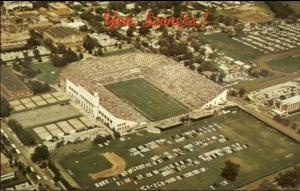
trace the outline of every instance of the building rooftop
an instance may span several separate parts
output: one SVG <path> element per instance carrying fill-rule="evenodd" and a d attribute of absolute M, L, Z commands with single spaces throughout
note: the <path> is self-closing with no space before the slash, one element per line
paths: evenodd
<path fill-rule="evenodd" d="M 71 9 L 69 7 L 62 3 L 58 2 L 54 3 L 49 3 L 49 7 L 50 6 L 55 9 Z"/>
<path fill-rule="evenodd" d="M 291 97 L 281 101 L 282 104 L 289 104 L 300 103 L 300 95 L 296 95 L 296 96 Z"/>
<path fill-rule="evenodd" d="M 54 37 L 60 38 L 64 38 L 68 37 L 72 35 L 80 35 L 80 32 L 75 30 L 75 29 L 67 27 L 59 26 L 58 27 L 54 27 L 49 29 L 44 32 L 48 32 L 47 33 Z"/>

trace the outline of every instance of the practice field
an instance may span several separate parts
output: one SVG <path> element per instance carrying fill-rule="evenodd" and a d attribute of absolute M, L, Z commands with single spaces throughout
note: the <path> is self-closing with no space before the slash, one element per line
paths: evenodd
<path fill-rule="evenodd" d="M 62 68 L 57 67 L 53 66 L 52 62 L 47 62 L 43 63 L 39 63 L 33 64 L 30 66 L 35 70 L 40 70 L 41 72 L 41 73 L 37 75 L 37 79 L 45 82 L 46 83 L 51 84 L 55 84 L 57 81 L 59 77 L 59 74 L 62 69 Z"/>
<path fill-rule="evenodd" d="M 227 35 L 229 34 L 221 33 L 213 33 L 215 34 L 204 35 L 201 37 L 205 40 L 210 44 L 211 44 L 222 50 L 225 54 L 234 58 L 241 61 L 252 60 L 263 54 L 261 52 L 252 48 L 232 39 Z"/>
<path fill-rule="evenodd" d="M 86 188 L 104 190 L 114 190 L 127 189 L 134 190 L 141 189 L 143 186 L 156 184 L 156 189 L 167 190 L 197 190 L 201 189 L 208 190 L 210 185 L 217 183 L 219 189 L 223 189 L 230 190 L 244 185 L 275 172 L 300 162 L 300 145 L 267 125 L 244 112 L 236 108 L 231 108 L 229 113 L 216 117 L 212 117 L 193 122 L 189 126 L 185 125 L 164 131 L 160 134 L 141 133 L 128 135 L 125 140 L 121 141 L 120 139 L 112 141 L 110 145 L 102 148 L 98 147 L 92 148 L 94 157 L 109 152 L 114 152 L 126 161 L 126 172 L 123 177 L 121 175 L 104 179 L 92 180 L 87 174 L 104 169 L 107 163 L 103 163 L 102 167 L 93 168 L 93 162 L 99 159 L 94 159 L 86 162 L 81 166 L 75 167 L 79 171 L 74 178 L 80 184 L 82 188 Z M 226 160 L 230 160 L 240 165 L 239 173 L 235 182 L 228 181 L 227 185 L 220 184 L 224 179 L 219 176 Z M 225 147 L 230 147 L 232 152 L 221 152 L 224 154 L 217 154 L 210 160 L 205 160 L 197 156 L 206 156 L 208 152 L 218 149 L 222 150 Z M 139 150 L 143 150 L 142 155 L 133 153 L 140 146 Z M 151 162 L 152 166 L 142 167 L 140 165 L 145 164 L 149 165 Z M 157 181 L 163 181 L 164 185 L 161 184 L 157 185 Z M 85 152 L 79 156 L 86 157 Z M 154 141 L 156 146 L 151 148 L 151 141 L 153 147 Z M 241 147 L 234 146 L 237 142 Z M 104 186 L 98 184 L 106 182 Z M 172 156 L 169 160 L 166 156 Z M 153 163 L 160 161 L 157 165 Z M 69 163 L 63 159 L 64 163 Z M 168 170 L 170 174 L 165 174 Z M 149 148 L 146 152 L 145 148 Z M 181 179 L 177 177 L 181 175 Z M 148 174 L 152 172 L 151 176 Z"/>
<path fill-rule="evenodd" d="M 273 69 L 284 72 L 290 73 L 295 72 L 300 70 L 300 55 L 296 56 L 294 56 L 282 58 L 272 60 L 268 62 L 268 65 Z"/>
<path fill-rule="evenodd" d="M 155 121 L 165 119 L 171 117 L 188 112 L 188 109 L 177 101 L 169 97 L 158 89 L 143 79 L 135 79 L 131 80 L 125 81 L 107 85 L 106 87 L 115 94 L 121 98 L 127 100 L 131 103 L 146 117 L 150 120 Z"/>

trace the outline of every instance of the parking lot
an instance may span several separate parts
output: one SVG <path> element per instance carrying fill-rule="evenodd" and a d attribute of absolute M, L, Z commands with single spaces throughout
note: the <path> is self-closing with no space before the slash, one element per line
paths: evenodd
<path fill-rule="evenodd" d="M 117 176 L 101 179 L 95 181 L 87 174 L 92 172 L 81 171 L 83 163 L 88 166 L 92 164 L 92 161 L 81 161 L 81 168 L 72 167 L 74 171 L 68 167 L 63 167 L 69 170 L 69 175 L 83 188 L 110 190 L 127 189 L 211 189 L 221 188 L 226 189 L 232 189 L 244 184 L 251 182 L 256 177 L 264 176 L 300 161 L 300 152 L 299 145 L 295 144 L 292 140 L 275 131 L 253 117 L 235 108 L 233 108 L 221 116 L 208 118 L 203 120 L 192 122 L 190 126 L 184 125 L 164 132 L 160 134 L 140 133 L 130 135 L 121 139 L 115 140 L 109 144 L 94 147 L 89 149 L 95 156 L 99 156 L 104 153 L 109 152 L 114 152 L 125 160 L 127 164 L 126 169 Z M 230 182 L 219 176 L 226 160 L 231 160 L 240 165 L 240 171 L 236 182 Z M 87 173 L 79 179 L 73 171 L 84 173 Z"/>
<path fill-rule="evenodd" d="M 262 52 L 266 53 L 269 52 L 282 51 L 295 48 L 300 46 L 300 37 L 299 39 L 300 31 L 298 23 L 292 24 L 288 24 L 283 21 L 278 21 L 278 23 L 275 22 L 271 25 L 264 25 L 262 26 L 258 25 L 254 27 L 250 27 L 245 29 L 246 35 L 240 38 L 233 38 L 233 39 Z"/>

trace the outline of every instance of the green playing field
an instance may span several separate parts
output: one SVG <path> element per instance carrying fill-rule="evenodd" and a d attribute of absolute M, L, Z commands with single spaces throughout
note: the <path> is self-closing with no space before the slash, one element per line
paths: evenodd
<path fill-rule="evenodd" d="M 135 79 L 131 80 L 125 81 L 107 85 L 106 87 L 115 94 L 120 97 L 128 101 L 135 106 L 137 110 L 150 120 L 155 121 L 164 119 L 178 115 L 188 112 L 188 108 L 187 108 L 176 100 L 170 97 L 143 79 Z"/>
<path fill-rule="evenodd" d="M 278 59 L 271 60 L 268 64 L 269 66 L 274 69 L 279 71 L 286 72 L 290 73 L 295 72 L 300 70 L 300 55 L 296 56 L 287 57 Z"/>

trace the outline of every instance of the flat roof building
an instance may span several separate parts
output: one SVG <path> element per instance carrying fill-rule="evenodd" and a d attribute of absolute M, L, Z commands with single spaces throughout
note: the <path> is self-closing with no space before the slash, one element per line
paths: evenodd
<path fill-rule="evenodd" d="M 85 37 L 82 33 L 72 28 L 60 26 L 56 27 L 54 27 L 44 31 L 43 36 L 44 40 L 47 39 L 51 39 L 54 44 L 54 45 L 58 47 L 58 46 L 62 45 L 68 48 L 79 50 L 83 49 L 83 44 Z"/>
<path fill-rule="evenodd" d="M 74 12 L 73 10 L 66 5 L 62 3 L 58 2 L 54 3 L 50 3 L 48 4 L 49 8 L 49 11 L 53 11 L 54 12 L 58 15 L 62 17 L 68 16 L 73 14 Z"/>

